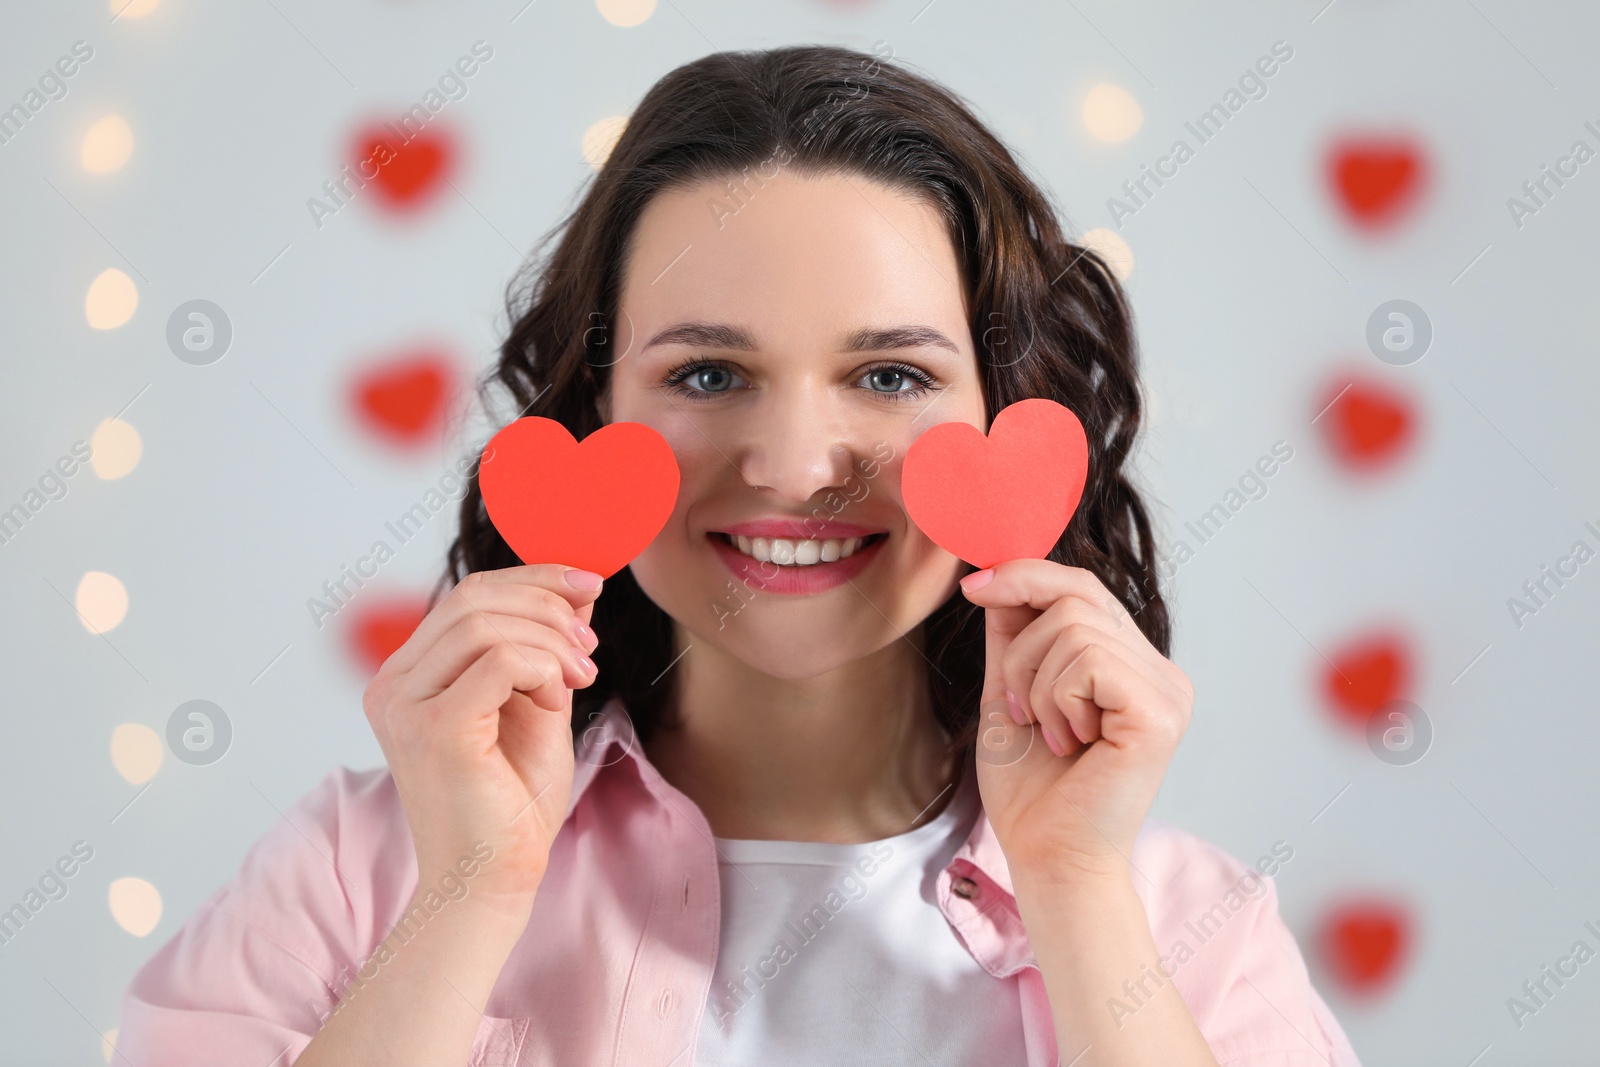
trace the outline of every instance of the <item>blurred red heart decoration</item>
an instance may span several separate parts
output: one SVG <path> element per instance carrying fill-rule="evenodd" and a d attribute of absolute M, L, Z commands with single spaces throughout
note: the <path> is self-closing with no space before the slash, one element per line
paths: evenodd
<path fill-rule="evenodd" d="M 516 420 L 489 439 L 480 462 L 479 479 L 486 509 L 496 529 L 524 563 L 558 563 L 610 576 L 633 560 L 657 536 L 674 509 L 681 475 L 671 447 L 657 431 L 640 423 L 617 422 L 594 431 L 579 444 L 561 422 L 531 415 Z"/>
<path fill-rule="evenodd" d="M 394 443 L 409 446 L 425 442 L 442 429 L 446 408 L 454 387 L 454 366 L 446 356 L 432 349 L 423 349 L 403 354 L 362 371 L 351 384 L 351 402 L 358 419 L 375 434 Z"/>
<path fill-rule="evenodd" d="M 389 657 L 407 641 L 427 612 L 427 600 L 420 596 L 392 596 L 384 600 L 363 604 L 356 608 L 347 636 L 350 653 L 368 674 L 375 674 Z"/>
<path fill-rule="evenodd" d="M 1062 535 L 1079 503 L 1087 478 L 1088 450 L 1084 429 L 1073 411 L 1049 399 L 1031 398 L 1012 404 L 996 414 L 987 436 L 970 424 L 950 421 L 931 427 L 914 441 L 903 460 L 902 493 L 908 516 L 924 534 L 948 552 L 981 569 L 1012 559 L 1045 557 Z"/>
<path fill-rule="evenodd" d="M 354 172 L 371 183 L 380 206 L 396 213 L 407 213 L 419 209 L 439 192 L 452 169 L 456 153 L 454 141 L 440 128 L 425 128 L 410 134 L 409 138 L 398 137 L 390 126 L 368 128 L 356 138 Z M 373 177 L 366 176 L 375 169 Z"/>
<path fill-rule="evenodd" d="M 1331 662 L 1323 676 L 1323 689 L 1330 706 L 1355 726 L 1364 728 L 1371 713 L 1392 701 L 1409 698 L 1412 682 L 1412 656 L 1408 642 L 1396 631 L 1381 631 L 1357 638 L 1334 652 Z"/>
<path fill-rule="evenodd" d="M 1410 918 L 1406 910 L 1395 903 L 1377 899 L 1350 901 L 1336 906 L 1323 917 L 1317 939 L 1322 961 L 1335 980 L 1348 992 L 1363 995 L 1380 992 L 1394 981 L 1402 969 L 1411 947 Z"/>
<path fill-rule="evenodd" d="M 1336 198 L 1351 221 L 1367 229 L 1385 228 L 1401 221 L 1418 201 L 1428 174 L 1425 152 L 1417 142 L 1406 136 L 1362 135 L 1336 141 L 1329 150 L 1327 160 L 1328 176 Z"/>
<path fill-rule="evenodd" d="M 1336 458 L 1352 470 L 1371 471 L 1388 465 L 1402 456 L 1415 436 L 1417 419 L 1410 398 L 1374 381 L 1357 380 L 1332 384 L 1324 391 L 1319 404 L 1322 414 L 1317 418 L 1329 447 Z"/>

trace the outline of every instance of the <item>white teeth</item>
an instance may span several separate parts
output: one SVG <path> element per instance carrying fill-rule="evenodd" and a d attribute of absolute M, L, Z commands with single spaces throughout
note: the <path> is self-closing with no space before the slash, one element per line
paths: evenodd
<path fill-rule="evenodd" d="M 729 538 L 739 551 L 760 561 L 786 566 L 805 566 L 848 558 L 860 549 L 866 538 L 858 537 L 840 539 L 806 540 L 754 537 L 734 535 Z"/>

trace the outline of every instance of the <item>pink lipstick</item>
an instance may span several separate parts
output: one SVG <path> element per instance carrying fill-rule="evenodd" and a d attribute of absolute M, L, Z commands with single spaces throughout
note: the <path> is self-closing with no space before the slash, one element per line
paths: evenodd
<path fill-rule="evenodd" d="M 834 588 L 856 577 L 874 560 L 889 531 L 842 520 L 811 518 L 770 518 L 744 521 L 707 532 L 707 540 L 733 575 L 751 590 L 790 595 L 808 595 Z"/>

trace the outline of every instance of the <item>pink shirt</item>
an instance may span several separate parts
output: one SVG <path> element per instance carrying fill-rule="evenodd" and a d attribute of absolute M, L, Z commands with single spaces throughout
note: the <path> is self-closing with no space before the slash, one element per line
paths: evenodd
<path fill-rule="evenodd" d="M 719 869 L 709 826 L 695 803 L 661 777 L 636 742 L 622 705 L 613 698 L 580 740 L 569 807 L 528 925 L 494 987 L 467 1065 L 651 1065 L 689 1067 L 712 979 L 719 935 Z M 134 977 L 124 995 L 118 1050 L 133 1067 L 207 1067 L 222 1062 L 268 1067 L 293 1063 L 349 986 L 379 971 L 363 964 L 400 920 L 417 889 L 418 872 L 404 811 L 388 771 L 334 770 L 249 851 L 237 876 L 198 909 Z M 1359 1067 L 1342 1030 L 1312 986 L 1293 938 L 1278 916 L 1274 886 L 1225 852 L 1151 819 L 1133 847 L 1134 881 L 1171 977 L 1221 1064 L 1257 1067 Z M 986 818 L 980 813 L 964 845 L 938 877 L 937 902 L 953 936 L 994 979 L 1017 984 L 1030 1067 L 1055 1067 L 1059 1051 L 1045 989 L 1017 911 L 1007 865 Z M 1137 985 L 1121 1009 L 1137 1012 Z M 1082 1044 L 1063 1040 L 1069 1060 Z"/>

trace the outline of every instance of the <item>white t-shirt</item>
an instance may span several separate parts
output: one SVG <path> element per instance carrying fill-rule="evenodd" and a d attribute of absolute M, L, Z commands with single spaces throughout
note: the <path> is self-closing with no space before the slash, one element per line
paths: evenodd
<path fill-rule="evenodd" d="M 936 879 L 968 836 L 981 803 L 970 765 L 949 802 L 934 818 L 908 832 L 874 842 L 846 844 L 716 838 L 721 888 L 721 935 L 711 993 L 699 1030 L 695 1067 L 813 1067 L 817 1064 L 868 1063 L 887 1067 L 970 1064 L 1019 1065 L 1026 1062 L 1017 979 L 993 978 L 964 949 L 936 904 Z"/>

